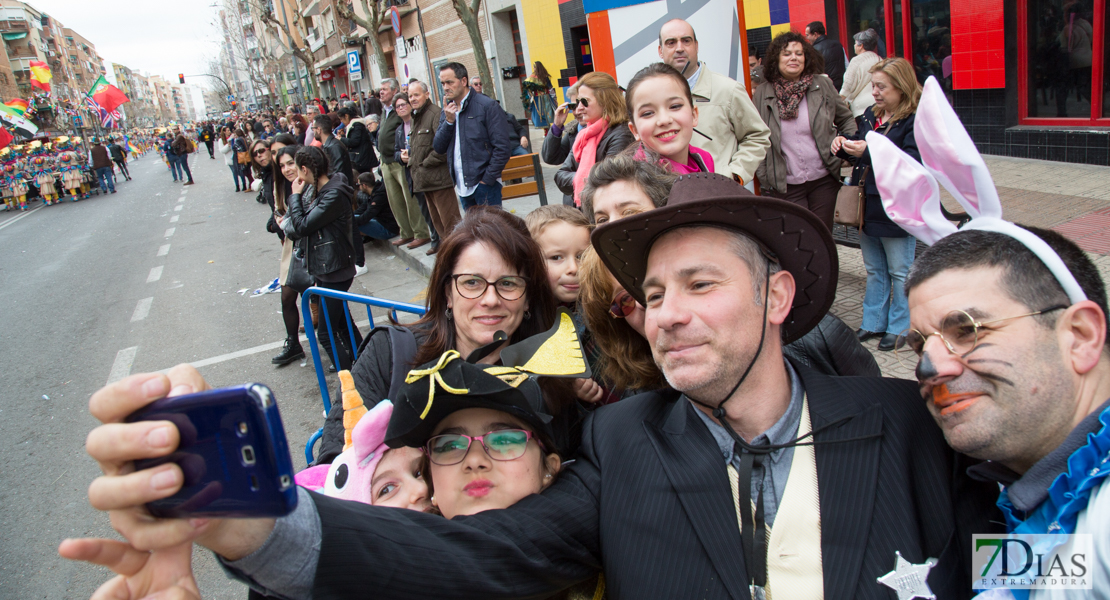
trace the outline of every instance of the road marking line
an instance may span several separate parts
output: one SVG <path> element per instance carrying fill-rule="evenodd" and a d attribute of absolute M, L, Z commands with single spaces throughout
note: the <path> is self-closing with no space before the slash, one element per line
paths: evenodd
<path fill-rule="evenodd" d="M 163 266 L 158 266 L 153 268 L 152 268 L 150 272 L 146 281 L 148 283 L 154 282 L 159 280 L 162 276 Z"/>
<path fill-rule="evenodd" d="M 180 215 L 175 215 L 171 217 L 170 221 L 171 223 L 175 223 L 179 221 L 179 219 Z"/>
<path fill-rule="evenodd" d="M 168 238 L 174 235 L 175 229 L 176 228 L 172 227 L 167 229 L 165 233 L 165 237 Z"/>
<path fill-rule="evenodd" d="M 225 354 L 189 363 L 187 363 L 196 368 L 204 367 L 255 354 L 264 352 L 283 347 L 284 340 L 281 341 L 265 344 L 230 353 Z M 374 323 L 382 323 L 388 321 L 388 314 L 374 318 Z M 370 325 L 368 320 L 356 321 L 355 325 L 361 328 Z M 303 342 L 307 342 L 307 337 L 303 334 L 298 338 Z M 162 373 L 168 373 L 170 369 L 168 368 L 157 372 Z M 306 355 L 310 355 L 310 351 L 306 350 Z"/>
<path fill-rule="evenodd" d="M 33 209 L 18 216 L 12 218 L 6 221 L 2 224 L 0 224 L 0 230 L 1 230 L 28 216 L 44 207 L 40 206 Z"/>
<path fill-rule="evenodd" d="M 131 318 L 131 322 L 136 322 L 145 319 L 148 315 L 153 301 L 153 297 L 150 297 L 139 300 Z"/>
<path fill-rule="evenodd" d="M 166 256 L 168 253 L 170 248 L 170 244 L 165 244 L 160 246 L 156 255 L 157 257 Z"/>
<path fill-rule="evenodd" d="M 185 197 L 183 196 L 181 197 L 180 197 L 178 201 L 179 203 L 183 203 L 185 201 Z"/>
<path fill-rule="evenodd" d="M 138 348 L 137 346 L 121 349 L 117 354 L 108 377 L 107 384 L 113 383 L 129 376 Z"/>
<path fill-rule="evenodd" d="M 174 208 L 175 211 L 180 211 L 183 209 L 183 205 L 179 205 Z"/>

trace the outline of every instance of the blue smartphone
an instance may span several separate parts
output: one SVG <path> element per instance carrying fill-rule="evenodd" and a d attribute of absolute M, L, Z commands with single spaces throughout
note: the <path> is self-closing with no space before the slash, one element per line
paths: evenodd
<path fill-rule="evenodd" d="M 171 462 L 178 464 L 185 477 L 183 487 L 175 495 L 146 504 L 150 514 L 162 518 L 220 517 L 237 518 L 275 517 L 286 515 L 296 507 L 297 498 L 292 463 L 281 419 L 273 393 L 265 385 L 254 383 L 158 400 L 130 415 L 125 421 L 172 421 L 180 432 L 180 442 L 176 451 L 164 457 L 135 461 L 136 471 Z"/>

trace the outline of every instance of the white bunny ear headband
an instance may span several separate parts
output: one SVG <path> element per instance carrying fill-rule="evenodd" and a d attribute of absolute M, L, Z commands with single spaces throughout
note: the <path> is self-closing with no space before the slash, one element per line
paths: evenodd
<path fill-rule="evenodd" d="M 885 211 L 892 220 L 907 232 L 929 245 L 957 231 L 956 226 L 942 215 L 938 181 L 950 192 L 972 218 L 963 228 L 1003 233 L 1022 243 L 1041 260 L 1056 278 L 1073 304 L 1088 299 L 1079 284 L 1057 253 L 1043 240 L 1031 232 L 1003 219 L 1000 201 L 991 176 L 980 154 L 934 78 L 930 77 L 925 84 L 914 125 L 914 132 L 921 159 L 920 164 L 898 148 L 885 136 L 872 132 L 867 133 L 866 139 L 876 183 Z"/>

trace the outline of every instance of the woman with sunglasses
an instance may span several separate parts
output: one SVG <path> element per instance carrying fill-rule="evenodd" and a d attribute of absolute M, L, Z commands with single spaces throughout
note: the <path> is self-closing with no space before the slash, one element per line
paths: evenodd
<path fill-rule="evenodd" d="M 451 234 L 443 239 L 435 266 L 429 279 L 426 315 L 405 328 L 415 339 L 416 351 L 410 357 L 396 355 L 389 335 L 373 335 L 361 351 L 352 373 L 356 388 L 368 406 L 388 397 L 393 371 L 436 360 L 447 351 L 455 350 L 464 358 L 493 341 L 496 333 L 503 332 L 507 337 L 506 345 L 547 330 L 555 317 L 557 304 L 548 282 L 544 260 L 538 246 L 531 238 L 522 220 L 506 211 L 479 206 L 467 212 Z M 574 397 L 569 385 L 545 382 L 549 410 L 558 420 L 555 426 L 556 443 L 561 450 L 573 452 L 577 445 L 574 428 L 579 416 L 573 409 Z M 327 418 L 316 463 L 329 463 L 341 451 L 343 443 L 343 408 L 337 403 Z M 493 364 L 499 362 L 501 346 L 482 358 L 481 362 Z M 394 357 L 407 364 L 394 365 Z"/>
<path fill-rule="evenodd" d="M 279 270 L 279 283 L 281 287 L 281 310 L 287 336 L 282 352 L 272 358 L 272 364 L 283 366 L 305 357 L 305 353 L 299 341 L 300 323 L 300 312 L 297 306 L 297 300 L 312 283 L 310 277 L 303 277 L 305 273 L 303 260 L 293 265 L 294 240 L 285 237 L 281 224 L 288 212 L 287 200 L 292 194 L 292 182 L 298 178 L 294 155 L 300 147 L 293 136 L 283 133 L 272 138 L 270 148 L 271 157 L 269 177 L 272 181 L 273 212 L 266 230 L 277 233 L 283 244 Z M 317 321 L 318 305 L 313 303 L 312 308 L 314 327 Z M 302 277 L 297 277 L 291 268 L 300 268 Z"/>
<path fill-rule="evenodd" d="M 580 206 L 580 193 L 592 167 L 621 152 L 635 141 L 628 126 L 629 116 L 623 93 L 612 76 L 602 72 L 593 72 L 583 76 L 578 85 L 577 106 L 574 111 L 575 117 L 580 124 L 570 154 L 555 175 L 555 184 L 565 195 L 564 204 L 569 197 L 574 206 Z"/>

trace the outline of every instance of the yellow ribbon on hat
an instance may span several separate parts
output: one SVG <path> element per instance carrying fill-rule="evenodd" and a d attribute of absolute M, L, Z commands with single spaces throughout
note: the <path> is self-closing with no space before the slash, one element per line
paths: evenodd
<path fill-rule="evenodd" d="M 443 354 L 435 365 L 427 369 L 411 370 L 405 378 L 406 384 L 412 384 L 426 376 L 430 378 L 427 405 L 419 417 L 422 421 L 430 411 L 433 403 L 436 382 L 446 391 L 450 393 L 460 395 L 469 393 L 469 388 L 455 388 L 447 384 L 443 379 L 440 372 L 447 364 L 456 359 L 461 359 L 461 355 L 455 350 L 449 350 Z"/>

